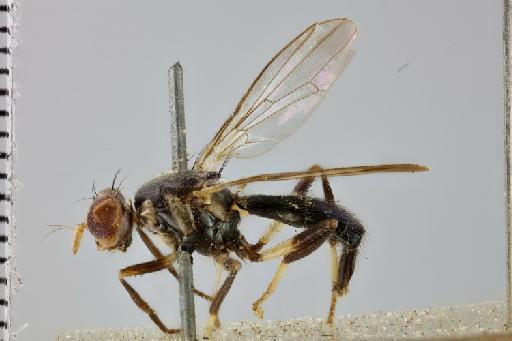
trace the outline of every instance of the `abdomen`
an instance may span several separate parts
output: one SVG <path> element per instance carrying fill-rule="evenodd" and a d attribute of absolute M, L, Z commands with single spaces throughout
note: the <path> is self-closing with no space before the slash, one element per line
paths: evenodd
<path fill-rule="evenodd" d="M 358 246 L 364 233 L 364 228 L 358 219 L 350 212 L 346 209 L 338 205 L 320 199 L 307 196 L 291 195 L 278 196 L 276 195 L 250 195 L 246 196 L 240 196 L 235 199 L 238 205 L 249 213 L 255 215 L 279 221 L 292 226 L 302 228 L 309 228 L 316 225 L 322 221 L 330 219 L 334 219 L 338 221 L 338 226 L 336 230 L 336 237 L 346 244 L 354 247 Z"/>

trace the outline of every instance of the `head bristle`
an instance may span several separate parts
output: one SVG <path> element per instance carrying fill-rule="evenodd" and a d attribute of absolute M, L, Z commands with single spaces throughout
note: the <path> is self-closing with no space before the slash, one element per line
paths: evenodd
<path fill-rule="evenodd" d="M 95 181 L 93 179 L 92 188 L 93 199 L 98 195 L 96 191 L 95 185 Z"/>
<path fill-rule="evenodd" d="M 121 170 L 122 169 L 118 169 L 115 174 L 112 182 L 111 188 L 113 191 L 115 187 L 115 183 L 118 176 Z"/>

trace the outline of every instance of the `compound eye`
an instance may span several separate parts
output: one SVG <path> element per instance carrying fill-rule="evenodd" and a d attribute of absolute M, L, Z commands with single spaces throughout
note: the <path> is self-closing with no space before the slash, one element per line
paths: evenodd
<path fill-rule="evenodd" d="M 127 229 L 131 227 L 128 210 L 124 207 L 124 199 L 119 193 L 111 191 L 103 190 L 96 198 L 93 202 L 89 210 L 87 217 L 87 226 L 90 232 L 95 238 L 99 250 L 114 249 L 119 245 L 126 236 Z"/>
<path fill-rule="evenodd" d="M 111 198 L 103 198 L 98 200 L 92 205 L 88 215 L 87 224 L 91 233 L 98 239 L 103 239 L 108 238 L 115 234 L 123 214 L 122 206 L 117 202 Z"/>

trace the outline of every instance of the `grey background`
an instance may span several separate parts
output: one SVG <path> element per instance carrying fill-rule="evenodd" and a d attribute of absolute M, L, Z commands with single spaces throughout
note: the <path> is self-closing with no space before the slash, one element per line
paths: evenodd
<path fill-rule="evenodd" d="M 505 256 L 501 25 L 501 1 L 223 1 L 219 2 L 61 1 L 23 1 L 20 12 L 20 45 L 16 52 L 16 80 L 19 94 L 16 125 L 18 153 L 16 177 L 21 184 L 16 193 L 17 269 L 23 284 L 16 295 L 14 329 L 29 324 L 19 335 L 20 340 L 51 339 L 58 330 L 105 327 L 154 326 L 135 306 L 117 280 L 117 269 L 152 258 L 137 239 L 126 254 L 97 253 L 91 236 L 87 232 L 77 257 L 71 255 L 72 230 L 60 231 L 43 240 L 50 228 L 44 224 L 75 224 L 83 222 L 89 202 L 76 200 L 89 196 L 93 178 L 100 189 L 109 185 L 117 168 L 126 179 L 123 192 L 130 198 L 141 184 L 170 166 L 170 146 L 166 70 L 178 59 L 184 67 L 189 152 L 196 155 L 232 110 L 254 77 L 275 52 L 312 22 L 335 17 L 349 17 L 359 26 L 356 57 L 313 116 L 295 135 L 256 160 L 233 160 L 223 174 L 227 179 L 264 172 L 305 169 L 315 162 L 327 167 L 409 161 L 428 165 L 433 171 L 423 174 L 388 174 L 331 180 L 338 200 L 361 218 L 368 230 L 349 295 L 338 302 L 337 314 L 404 309 L 505 299 Z M 264 305 L 267 319 L 285 319 L 303 316 L 326 317 L 330 292 L 330 267 L 328 250 L 325 246 L 310 257 L 290 266 L 275 295 Z M 245 264 L 220 312 L 221 321 L 254 320 L 250 305 L 264 290 L 278 264 L 276 260 L 267 264 Z M 179 324 L 177 283 L 165 272 L 131 280 L 171 327 Z M 196 257 L 195 276 L 197 287 L 210 291 L 213 285 L 215 267 L 210 259 Z M 288 193 L 294 184 L 289 182 L 250 186 L 248 192 Z M 265 220 L 248 219 L 240 229 L 253 241 L 264 230 Z M 196 299 L 199 327 L 207 320 L 207 304 Z"/>

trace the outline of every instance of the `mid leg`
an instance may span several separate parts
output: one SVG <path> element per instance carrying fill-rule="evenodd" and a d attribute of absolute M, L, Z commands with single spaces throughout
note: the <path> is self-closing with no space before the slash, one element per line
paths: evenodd
<path fill-rule="evenodd" d="M 141 310 L 145 312 L 154 323 L 160 328 L 162 332 L 169 334 L 179 333 L 180 329 L 174 329 L 166 327 L 155 311 L 151 307 L 139 294 L 124 278 L 160 271 L 169 268 L 176 259 L 176 253 L 171 254 L 171 255 L 152 261 L 129 266 L 119 271 L 119 279 L 124 288 L 127 290 L 132 300 Z"/>
<path fill-rule="evenodd" d="M 221 256 L 216 258 L 216 261 L 223 265 L 224 269 L 228 272 L 227 278 L 216 292 L 211 302 L 209 310 L 210 317 L 206 332 L 207 336 L 210 337 L 212 329 L 217 329 L 221 326 L 218 317 L 218 312 L 222 303 L 230 289 L 238 272 L 239 272 L 241 266 L 240 262 L 234 259 L 227 256 Z"/>
<path fill-rule="evenodd" d="M 256 252 L 260 251 L 264 246 L 268 244 L 268 242 L 274 238 L 277 233 L 279 233 L 282 228 L 284 224 L 283 223 L 276 220 L 274 220 L 267 228 L 267 229 L 264 233 L 260 238 L 256 244 L 252 245 L 251 250 L 251 251 Z"/>

